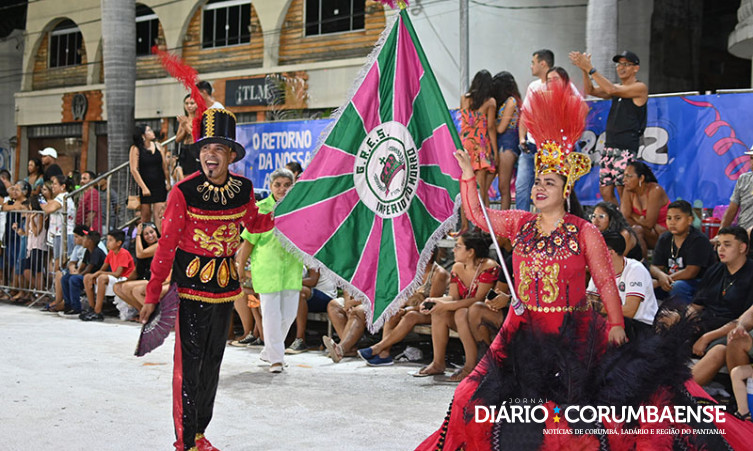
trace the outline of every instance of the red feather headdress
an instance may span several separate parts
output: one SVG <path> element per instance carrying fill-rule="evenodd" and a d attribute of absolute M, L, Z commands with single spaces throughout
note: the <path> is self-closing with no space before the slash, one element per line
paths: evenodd
<path fill-rule="evenodd" d="M 556 173 L 566 177 L 566 182 L 563 195 L 567 199 L 576 180 L 590 172 L 591 162 L 587 155 L 574 151 L 575 144 L 585 129 L 585 122 L 588 112 L 588 107 L 580 96 L 574 94 L 570 86 L 560 82 L 553 82 L 547 88 L 531 93 L 531 98 L 521 114 L 521 119 L 537 143 L 537 151 L 535 158 L 536 174 Z"/>
<path fill-rule="evenodd" d="M 198 75 L 196 70 L 184 62 L 180 57 L 161 50 L 155 50 L 163 67 L 170 75 L 178 80 L 191 92 L 191 96 L 198 106 L 193 121 L 192 133 L 194 142 L 200 138 L 201 120 L 203 113 L 206 109 L 206 104 L 197 87 Z"/>

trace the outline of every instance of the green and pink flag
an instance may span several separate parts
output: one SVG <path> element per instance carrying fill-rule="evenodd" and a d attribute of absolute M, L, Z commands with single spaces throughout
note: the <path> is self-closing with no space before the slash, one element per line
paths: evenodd
<path fill-rule="evenodd" d="M 333 123 L 323 134 L 317 149 L 302 176 L 275 209 L 275 223 L 278 234 L 289 248 L 302 254 L 304 262 L 333 276 L 340 285 L 356 298 L 369 301 L 370 330 L 378 329 L 420 285 L 424 269 L 436 244 L 455 223 L 459 200 L 459 178 L 461 173 L 453 154 L 461 144 L 447 107 L 407 14 L 404 8 L 386 29 L 354 86 L 354 92 L 346 104 L 338 110 Z"/>

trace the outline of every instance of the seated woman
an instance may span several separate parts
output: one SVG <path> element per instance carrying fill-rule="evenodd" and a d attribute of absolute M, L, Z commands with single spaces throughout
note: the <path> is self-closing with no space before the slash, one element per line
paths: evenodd
<path fill-rule="evenodd" d="M 452 382 L 459 382 L 471 372 L 477 363 L 477 346 L 470 329 L 468 318 L 468 308 L 475 303 L 484 300 L 487 294 L 497 281 L 499 266 L 496 262 L 488 257 L 491 240 L 488 235 L 475 231 L 465 233 L 459 238 L 454 247 L 455 263 L 452 268 L 449 295 L 439 298 L 430 298 L 422 302 L 420 312 L 426 315 L 431 315 L 433 351 L 433 359 L 431 363 L 414 374 L 417 377 L 443 374 L 445 369 L 445 357 L 450 329 L 457 330 L 465 352 L 465 365 L 448 379 Z"/>
<path fill-rule="evenodd" d="M 645 259 L 647 250 L 655 247 L 659 236 L 667 230 L 666 217 L 670 200 L 665 191 L 659 184 L 651 169 L 644 162 L 634 161 L 627 165 L 624 174 L 624 188 L 621 200 L 620 209 L 628 223 L 632 226 L 637 235 L 643 251 L 643 256 Z"/>
<path fill-rule="evenodd" d="M 471 331 L 476 343 L 483 343 L 488 346 L 501 327 L 505 317 L 505 310 L 509 305 L 511 297 L 511 292 L 503 271 L 500 270 L 494 289 L 488 293 L 486 298 L 482 301 L 474 303 L 468 310 L 468 318 Z M 504 260 L 508 268 L 512 268 L 512 253 Z M 512 272 L 509 277 L 513 277 Z"/>
<path fill-rule="evenodd" d="M 437 249 L 435 249 L 423 274 L 422 285 L 407 301 L 405 305 L 394 315 L 385 322 L 382 340 L 369 348 L 358 350 L 359 356 L 364 358 L 369 366 L 384 366 L 393 364 L 390 354 L 391 346 L 403 340 L 413 329 L 417 324 L 431 324 L 431 316 L 420 312 L 419 307 L 422 302 L 428 298 L 436 298 L 445 295 L 450 279 L 450 275 L 446 270 L 436 263 Z"/>
<path fill-rule="evenodd" d="M 643 259 L 644 253 L 639 241 L 638 236 L 617 207 L 610 202 L 601 202 L 596 205 L 593 213 L 591 216 L 591 221 L 602 233 L 615 232 L 620 234 L 626 242 L 625 251 L 622 255 L 628 258 L 640 261 Z"/>
<path fill-rule="evenodd" d="M 160 234 L 154 223 L 146 222 L 138 225 L 137 229 L 136 252 L 136 276 L 134 280 L 129 280 L 116 283 L 112 288 L 115 294 L 129 305 L 140 311 L 143 306 L 146 286 L 151 276 L 150 266 L 158 245 Z M 164 292 L 169 284 L 169 278 L 163 289 Z"/>

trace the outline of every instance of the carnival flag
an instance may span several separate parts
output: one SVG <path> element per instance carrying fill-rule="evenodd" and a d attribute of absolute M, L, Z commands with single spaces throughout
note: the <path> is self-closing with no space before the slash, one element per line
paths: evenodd
<path fill-rule="evenodd" d="M 337 111 L 334 123 L 323 133 L 318 146 L 302 176 L 275 209 L 275 223 L 278 233 L 290 249 L 302 252 L 304 261 L 332 276 L 354 297 L 371 302 L 367 312 L 370 330 L 376 330 L 420 284 L 425 266 L 437 242 L 454 225 L 459 204 L 459 179 L 461 172 L 453 155 L 455 150 L 462 147 L 447 107 L 407 14 L 403 8 L 382 35 L 357 81 L 348 102 Z"/>

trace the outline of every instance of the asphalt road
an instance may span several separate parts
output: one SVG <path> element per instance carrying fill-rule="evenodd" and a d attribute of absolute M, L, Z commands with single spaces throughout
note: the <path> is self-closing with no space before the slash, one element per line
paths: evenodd
<path fill-rule="evenodd" d="M 170 337 L 163 346 L 142 358 L 132 356 L 139 333 L 139 325 L 108 318 L 102 323 L 66 319 L 31 308 L 0 304 L 0 435 L 3 450 L 171 450 L 174 439 L 171 415 L 171 377 L 174 338 Z M 258 358 L 259 348 L 226 348 L 213 420 L 206 435 L 221 450 L 410 450 L 440 426 L 454 390 L 453 386 L 435 384 L 430 378 L 412 378 L 407 373 L 417 367 L 411 364 L 371 369 L 358 359 L 345 359 L 336 365 L 318 350 L 287 357 L 288 366 L 282 374 L 272 375 Z"/>

